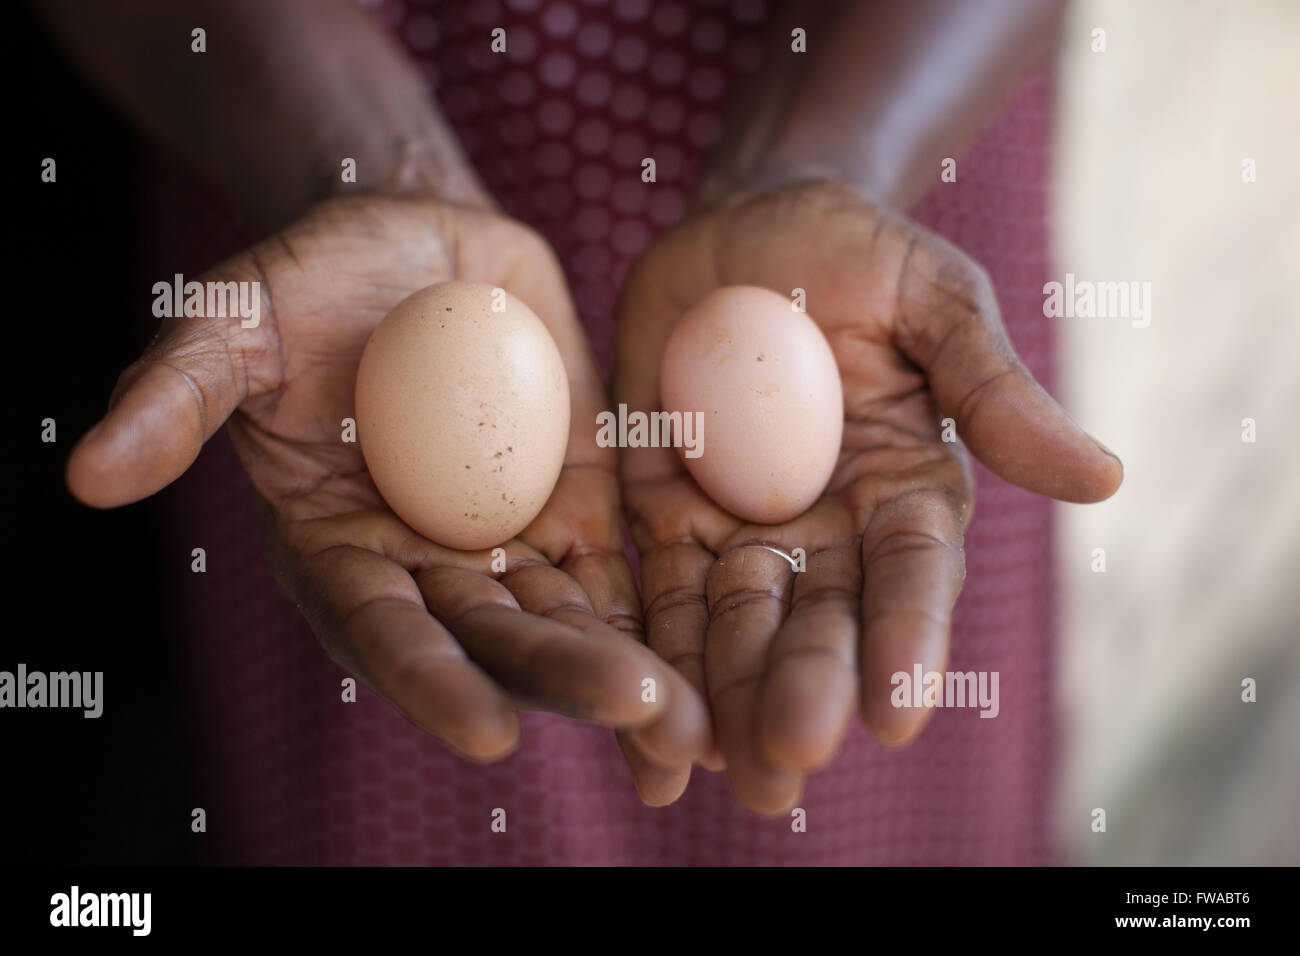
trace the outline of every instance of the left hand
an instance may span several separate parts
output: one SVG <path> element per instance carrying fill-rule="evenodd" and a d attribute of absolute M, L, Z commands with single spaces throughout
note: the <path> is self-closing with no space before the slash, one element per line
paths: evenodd
<path fill-rule="evenodd" d="M 425 199 L 367 196 L 325 201 L 284 230 L 206 273 L 205 281 L 257 283 L 263 303 L 259 322 L 247 328 L 237 317 L 172 317 L 138 362 L 123 374 L 105 419 L 79 442 L 68 461 L 67 482 L 80 501 L 111 508 L 151 495 L 181 475 L 223 423 L 259 497 L 272 569 L 332 658 L 383 696 L 411 721 L 474 761 L 500 760 L 519 744 L 518 709 L 544 709 L 618 728 L 630 759 L 644 769 L 641 792 L 648 802 L 670 802 L 686 782 L 678 775 L 644 777 L 657 765 L 687 765 L 708 746 L 709 724 L 704 702 L 679 674 L 641 644 L 636 586 L 624 559 L 614 453 L 596 446 L 596 412 L 608 404 L 554 256 L 539 235 L 489 210 Z M 465 552 L 443 547 L 407 527 L 378 493 L 357 443 L 343 441 L 342 422 L 353 415 L 357 369 L 369 335 L 386 314 L 413 291 L 458 277 L 510 289 L 535 310 L 560 348 L 569 377 L 571 434 L 563 468 L 546 507 L 504 548 L 506 570 L 496 570 L 490 551 Z M 654 680 L 654 700 L 642 697 L 646 678 Z"/>
<path fill-rule="evenodd" d="M 917 736 L 929 711 L 891 707 L 892 673 L 946 668 L 952 608 L 964 580 L 963 534 L 971 514 L 974 483 L 963 445 L 1000 477 L 1029 490 L 1066 501 L 1091 502 L 1110 497 L 1122 480 L 1122 464 L 1079 428 L 1019 363 L 1002 326 L 990 280 L 977 264 L 954 247 L 837 183 L 815 181 L 741 199 L 689 219 L 657 241 L 629 277 L 620 311 L 613 400 L 647 412 L 659 409 L 658 372 L 667 338 L 684 311 L 717 287 L 746 284 L 768 287 L 788 297 L 796 287 L 806 290 L 807 310 L 831 344 L 843 382 L 845 421 L 841 454 L 828 488 L 808 512 L 778 527 L 748 524 L 716 506 L 693 481 L 674 448 L 636 448 L 622 452 L 621 477 L 633 537 L 642 557 L 642 593 L 648 644 L 682 671 L 710 702 L 719 749 L 705 765 L 725 766 L 741 803 L 761 813 L 780 813 L 798 802 L 805 774 L 832 758 L 857 699 L 869 732 L 886 745 L 902 745 Z M 807 571 L 796 575 L 780 555 L 746 546 L 759 543 L 807 554 Z M 952 417 L 963 442 L 943 442 L 941 420 Z"/>

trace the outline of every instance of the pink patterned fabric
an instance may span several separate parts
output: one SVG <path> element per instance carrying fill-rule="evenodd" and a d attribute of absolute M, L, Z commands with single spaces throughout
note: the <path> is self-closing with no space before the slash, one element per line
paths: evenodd
<path fill-rule="evenodd" d="M 738 807 L 723 776 L 698 770 L 683 800 L 661 811 L 641 806 L 611 733 L 552 715 L 526 714 L 520 751 L 490 768 L 462 762 L 363 688 L 355 705 L 340 702 L 341 671 L 326 659 L 291 602 L 276 588 L 261 553 L 252 492 L 223 433 L 165 497 L 174 555 L 205 546 L 209 571 L 195 576 L 177 559 L 176 634 L 188 681 L 210 860 L 247 863 L 398 864 L 1038 864 L 1051 861 L 1047 822 L 1054 763 L 1052 546 L 1049 505 L 978 469 L 979 499 L 967 546 L 969 580 L 957 607 L 951 667 L 1001 672 L 1001 715 L 984 721 L 973 711 L 940 711 L 915 746 L 893 753 L 875 745 L 856 724 L 832 766 L 808 781 L 806 833 L 793 833 L 788 820 L 764 820 Z M 525 1 L 424 4 L 381 0 L 368 4 L 418 61 L 480 172 L 508 212 L 540 228 L 560 254 L 601 363 L 609 365 L 615 299 L 629 263 L 676 214 L 717 128 L 727 88 L 755 66 L 764 2 Z M 1040 290 L 1046 276 L 1045 182 L 1050 83 L 1031 76 L 960 159 L 961 181 L 938 187 L 916 212 L 919 220 L 954 241 L 989 268 L 1011 336 L 1030 369 L 1051 389 L 1051 327 L 1041 319 Z M 153 274 L 196 271 L 251 239 L 249 230 L 164 163 L 155 170 Z M 488 54 L 488 34 L 498 25 L 508 32 L 507 56 Z M 640 182 L 640 160 L 657 158 L 658 184 Z M 494 808 L 507 811 L 507 833 L 490 831 Z"/>

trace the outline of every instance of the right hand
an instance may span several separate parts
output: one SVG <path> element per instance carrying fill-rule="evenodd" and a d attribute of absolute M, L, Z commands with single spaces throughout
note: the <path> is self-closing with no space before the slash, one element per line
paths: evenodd
<path fill-rule="evenodd" d="M 515 749 L 519 733 L 516 706 L 534 706 L 618 728 L 643 800 L 666 804 L 681 794 L 692 762 L 712 746 L 705 703 L 689 682 L 642 644 L 639 596 L 623 555 L 614 451 L 596 446 L 596 412 L 609 406 L 553 254 L 535 233 L 492 212 L 420 199 L 354 198 L 323 202 L 290 227 L 201 277 L 203 281 L 261 282 L 262 314 L 257 328 L 243 328 L 238 318 L 169 318 L 142 357 L 122 374 L 105 418 L 78 443 L 68 462 L 67 481 L 75 497 L 94 507 L 116 507 L 151 495 L 182 475 L 223 422 L 260 497 L 270 558 L 277 578 L 303 611 L 330 656 L 386 698 L 416 724 L 470 758 L 493 761 Z M 545 510 L 516 539 L 506 544 L 507 572 L 493 575 L 488 554 L 450 551 L 420 536 L 389 510 L 369 477 L 358 444 L 341 442 L 341 419 L 353 416 L 355 380 L 361 353 L 373 328 L 394 305 L 419 288 L 454 278 L 480 280 L 508 289 L 533 308 L 549 328 L 566 362 L 572 399 L 571 432 L 564 468 Z M 642 702 L 642 680 L 655 679 L 657 700 Z"/>
<path fill-rule="evenodd" d="M 720 753 L 706 755 L 705 766 L 724 766 L 741 803 L 759 813 L 785 813 L 799 800 L 806 775 L 833 759 L 855 706 L 875 739 L 895 747 L 915 739 L 934 707 L 895 707 L 893 674 L 946 670 L 953 607 L 965 577 L 964 531 L 973 509 L 974 480 L 966 450 L 1010 483 L 1065 501 L 1099 501 L 1114 493 L 1123 477 L 1121 462 L 1078 427 L 1020 363 L 1003 329 L 991 283 L 973 259 L 840 182 L 809 181 L 736 196 L 681 223 L 655 241 L 628 278 L 622 301 L 614 391 L 619 404 L 652 411 L 660 408 L 659 374 L 666 343 L 685 312 L 718 287 L 762 285 L 783 296 L 800 287 L 836 359 L 844 391 L 843 441 L 834 473 L 820 499 L 799 516 L 777 525 L 752 524 L 731 515 L 705 495 L 672 448 L 630 448 L 623 451 L 624 496 L 640 557 L 649 646 L 679 666 L 710 702 Z M 804 571 L 754 545 L 807 552 Z M 943 418 L 950 419 L 962 441 L 945 440 Z"/>

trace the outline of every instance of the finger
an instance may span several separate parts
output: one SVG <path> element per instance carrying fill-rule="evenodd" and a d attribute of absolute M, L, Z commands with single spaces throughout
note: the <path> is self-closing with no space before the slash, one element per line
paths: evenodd
<path fill-rule="evenodd" d="M 611 545 L 600 548 L 574 548 L 561 561 L 560 568 L 576 582 L 587 596 L 596 619 L 639 642 L 643 639 L 643 624 L 639 597 L 633 577 L 622 550 L 621 541 L 616 552 Z"/>
<path fill-rule="evenodd" d="M 723 554 L 710 572 L 707 587 L 709 619 L 705 645 L 705 672 L 709 699 L 719 743 L 733 788 L 742 804 L 759 813 L 776 814 L 794 805 L 802 788 L 802 773 L 769 763 L 760 752 L 756 730 L 759 688 L 766 668 L 770 646 L 787 613 L 793 575 L 788 561 L 762 548 L 741 547 Z"/>
<path fill-rule="evenodd" d="M 662 705 L 641 700 L 641 680 L 657 664 L 646 649 L 632 640 L 616 641 L 590 635 L 564 621 L 526 612 L 506 586 L 484 575 L 456 568 L 436 567 L 417 572 L 416 580 L 431 612 L 448 626 L 468 655 L 513 696 L 526 705 L 615 727 L 635 727 L 652 721 Z"/>
<path fill-rule="evenodd" d="M 632 775 L 639 798 L 648 806 L 655 807 L 667 806 L 679 799 L 689 782 L 691 773 L 691 764 L 665 766 L 648 757 L 637 744 L 635 738 L 627 732 L 618 732 L 616 736 Z"/>
<path fill-rule="evenodd" d="M 702 756 L 711 739 L 709 715 L 703 699 L 676 670 L 633 636 L 609 627 L 595 617 L 585 599 L 585 594 L 575 581 L 558 569 L 540 565 L 524 566 L 506 578 L 505 582 L 524 610 L 567 625 L 609 651 L 616 652 L 637 674 L 637 693 L 642 712 L 650 713 L 645 720 L 639 712 L 636 720 L 628 725 L 628 735 L 648 758 L 661 765 L 687 767 Z"/>
<path fill-rule="evenodd" d="M 1111 496 L 1123 481 L 1120 459 L 1081 429 L 1036 381 L 1016 356 L 1003 327 L 990 280 L 972 265 L 955 268 L 950 264 L 962 256 L 938 238 L 926 235 L 912 240 L 904 257 L 898 293 L 897 345 L 926 372 L 942 414 L 954 419 L 959 434 L 974 455 L 999 476 L 1023 488 L 1069 502 L 1095 502 Z"/>
<path fill-rule="evenodd" d="M 704 761 L 714 745 L 711 717 L 703 696 L 670 666 L 665 665 L 652 680 L 656 683 L 649 685 L 642 679 L 642 699 L 653 692 L 661 703 L 661 715 L 642 726 L 629 729 L 627 735 L 646 756 L 661 765 L 688 769 L 693 763 Z"/>
<path fill-rule="evenodd" d="M 705 677 L 705 643 L 709 620 L 706 580 L 715 560 L 713 553 L 695 542 L 685 541 L 650 548 L 641 553 L 641 569 L 646 620 L 645 635 L 648 646 L 686 680 L 701 699 L 707 699 L 707 683 Z M 702 765 L 711 770 L 723 770 L 725 763 L 714 736 L 711 718 L 708 741 L 699 759 Z"/>
<path fill-rule="evenodd" d="M 258 300 L 257 328 L 244 328 L 240 317 L 187 317 L 168 320 L 161 334 L 120 378 L 107 414 L 74 448 L 67 465 L 66 478 L 69 488 L 80 501 L 95 507 L 114 507 L 144 498 L 171 483 L 192 464 L 204 444 L 248 396 L 272 391 L 279 383 L 279 367 L 272 339 L 269 296 Z M 240 257 L 204 277 L 215 282 L 260 282 L 255 288 L 265 289 L 247 257 Z"/>
<path fill-rule="evenodd" d="M 470 661 L 445 628 L 428 614 L 418 588 L 405 570 L 380 555 L 359 548 L 340 546 L 317 553 L 293 573 L 288 590 L 297 598 L 330 657 L 396 706 L 410 721 L 472 759 L 487 761 L 503 757 L 516 747 L 520 729 L 512 702 L 480 668 Z"/>
<path fill-rule="evenodd" d="M 895 707 L 895 675 L 904 673 L 911 682 L 918 666 L 922 674 L 943 671 L 947 663 L 952 609 L 964 581 L 963 511 L 955 495 L 937 492 L 915 492 L 888 501 L 874 514 L 865 531 L 862 546 L 863 576 L 860 705 L 865 723 L 874 737 L 885 745 L 900 746 L 918 735 L 931 711 L 908 700 Z"/>
<path fill-rule="evenodd" d="M 758 699 L 758 750 L 771 765 L 806 771 L 826 763 L 836 751 L 854 707 L 858 681 L 857 668 L 861 583 L 861 557 L 857 547 L 842 547 L 808 555 L 806 571 L 796 574 L 790 613 L 773 641 Z"/>
<path fill-rule="evenodd" d="M 591 605 L 592 613 L 600 620 L 640 641 L 643 633 L 639 595 L 625 556 L 619 509 L 619 493 L 612 457 L 607 464 L 570 466 L 565 468 L 543 514 L 521 536 L 521 540 L 533 546 L 580 585 Z"/>

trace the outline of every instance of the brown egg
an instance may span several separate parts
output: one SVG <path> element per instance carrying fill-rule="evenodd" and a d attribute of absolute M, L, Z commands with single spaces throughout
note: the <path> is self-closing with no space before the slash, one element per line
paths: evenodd
<path fill-rule="evenodd" d="M 541 319 L 518 298 L 486 284 L 459 280 L 438 284 L 417 292 L 396 306 L 375 329 L 362 356 L 356 384 L 356 419 L 361 447 L 369 472 L 384 500 L 406 524 L 436 543 L 463 551 L 500 546 L 523 530 L 544 507 L 556 483 L 566 454 L 570 419 L 569 384 L 559 350 Z"/>
<path fill-rule="evenodd" d="M 687 469 L 710 498 L 736 516 L 755 523 L 776 524 L 790 520 L 808 509 L 825 490 L 838 460 L 844 421 L 842 386 L 834 354 L 817 324 L 805 313 L 792 309 L 792 301 L 766 288 L 731 285 L 712 292 L 683 315 L 670 336 L 661 366 L 660 388 L 663 411 L 700 415 L 700 448 L 682 457 Z"/>

